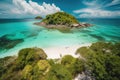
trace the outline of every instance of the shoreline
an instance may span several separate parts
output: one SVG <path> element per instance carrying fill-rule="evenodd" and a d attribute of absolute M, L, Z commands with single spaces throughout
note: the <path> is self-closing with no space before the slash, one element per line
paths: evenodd
<path fill-rule="evenodd" d="M 74 46 L 47 47 L 47 48 L 41 48 L 41 47 L 37 47 L 43 49 L 47 56 L 47 59 L 57 59 L 63 57 L 64 55 L 72 55 L 73 57 L 79 57 L 79 55 L 77 55 L 75 53 L 77 49 L 81 47 L 84 47 L 84 46 L 90 46 L 93 43 L 81 44 L 81 45 L 74 45 Z M 18 52 L 22 49 L 19 50 L 14 50 L 15 51 L 9 52 L 9 55 L 3 54 L 0 56 L 0 58 L 8 57 L 8 56 L 18 56 Z M 34 48 L 34 47 L 30 47 L 30 48 Z M 26 48 L 28 48 L 27 46 Z M 23 48 L 22 48 L 23 49 Z"/>
<path fill-rule="evenodd" d="M 93 44 L 91 43 L 87 43 L 89 44 L 84 44 L 72 46 L 60 47 L 53 47 L 47 48 L 43 48 L 44 51 L 47 55 L 48 56 L 47 59 L 57 59 L 62 57 L 66 55 L 71 55 L 76 58 L 80 56 L 81 55 L 76 55 L 75 53 L 78 48 L 86 46 L 90 46 Z"/>
<path fill-rule="evenodd" d="M 54 29 L 59 31 L 63 33 L 71 33 L 71 28 L 66 26 L 67 25 L 47 25 L 43 22 L 37 22 L 33 24 L 35 25 L 44 27 L 48 29 Z"/>
<path fill-rule="evenodd" d="M 81 28 L 84 28 L 93 26 L 93 25 L 88 23 L 82 22 L 84 23 L 79 23 L 68 25 L 56 24 L 57 25 L 51 24 L 47 24 L 44 22 L 37 22 L 33 24 L 35 25 L 44 27 L 48 29 L 55 29 L 61 32 L 66 33 L 71 33 L 72 31 L 72 29 L 79 28 L 77 29 Z"/>

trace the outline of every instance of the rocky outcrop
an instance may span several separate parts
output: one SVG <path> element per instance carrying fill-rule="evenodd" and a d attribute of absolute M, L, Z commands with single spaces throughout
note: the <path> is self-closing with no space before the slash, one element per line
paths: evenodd
<path fill-rule="evenodd" d="M 76 24 L 73 24 L 69 26 L 71 27 L 74 28 L 72 27 L 79 28 L 92 26 L 92 24 L 86 23 L 80 23 Z"/>
<path fill-rule="evenodd" d="M 57 28 L 62 27 L 75 28 L 81 28 L 93 26 L 92 24 L 86 23 L 78 23 L 69 25 L 65 25 L 57 24 L 59 25 L 55 24 L 57 25 L 50 24 L 46 24 L 45 22 L 40 22 L 36 23 L 33 24 L 41 26 L 48 28 Z"/>

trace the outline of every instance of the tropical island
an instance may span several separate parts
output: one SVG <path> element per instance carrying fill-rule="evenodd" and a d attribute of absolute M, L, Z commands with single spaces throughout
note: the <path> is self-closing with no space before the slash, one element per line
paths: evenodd
<path fill-rule="evenodd" d="M 40 16 L 36 16 L 35 19 L 44 19 Z"/>
<path fill-rule="evenodd" d="M 56 13 L 45 16 L 47 17 L 40 22 L 34 23 L 36 25 L 42 26 L 47 28 L 50 29 L 56 29 L 62 32 L 69 32 L 72 30 L 70 29 L 77 28 L 82 28 L 92 26 L 91 24 L 85 23 L 79 23 L 79 21 L 73 16 L 65 12 L 58 12 Z"/>
<path fill-rule="evenodd" d="M 120 62 L 119 64 L 120 58 L 120 53 L 119 46 L 120 48 L 120 43 L 114 43 L 96 42 L 98 43 L 94 43 L 89 47 L 84 47 L 78 48 L 76 52 L 74 52 L 80 56 L 76 58 L 70 55 L 66 55 L 58 59 L 47 59 L 47 56 L 45 52 L 40 48 L 35 48 L 37 47 L 31 48 L 26 48 L 19 51 L 18 56 L 11 56 L 3 58 L 0 59 L 0 80 L 119 80 L 120 78 Z"/>
<path fill-rule="evenodd" d="M 120 0 L 59 0 L 61 1 L 55 0 L 0 0 L 0 80 L 120 80 Z"/>

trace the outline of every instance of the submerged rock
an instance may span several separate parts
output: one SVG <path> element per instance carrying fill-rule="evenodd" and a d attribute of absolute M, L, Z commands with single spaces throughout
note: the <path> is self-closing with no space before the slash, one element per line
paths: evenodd
<path fill-rule="evenodd" d="M 10 49 L 17 45 L 18 44 L 24 41 L 23 39 L 13 39 L 13 40 L 8 38 L 7 35 L 3 35 L 5 36 L 0 37 L 0 49 Z"/>

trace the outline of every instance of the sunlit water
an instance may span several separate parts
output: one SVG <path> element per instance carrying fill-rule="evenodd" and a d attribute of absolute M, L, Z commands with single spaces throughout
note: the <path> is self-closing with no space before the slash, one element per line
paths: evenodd
<path fill-rule="evenodd" d="M 12 49 L 6 50 L 5 49 L 0 51 L 0 57 L 3 57 L 12 55 L 17 54 L 18 51 L 23 48 L 34 47 L 47 48 L 52 47 L 56 47 L 60 46 L 62 47 L 76 45 L 91 43 L 99 41 L 104 41 L 119 42 L 120 40 L 120 19 L 78 19 L 82 22 L 87 22 L 93 24 L 94 26 L 86 28 L 78 29 L 72 31 L 74 32 L 70 33 L 63 33 L 56 30 L 49 30 L 43 27 L 37 26 L 32 23 L 40 21 L 38 20 L 0 20 L 0 37 L 4 36 L 5 34 L 10 39 L 22 39 L 25 41 L 23 42 L 18 44 L 14 47 Z"/>

